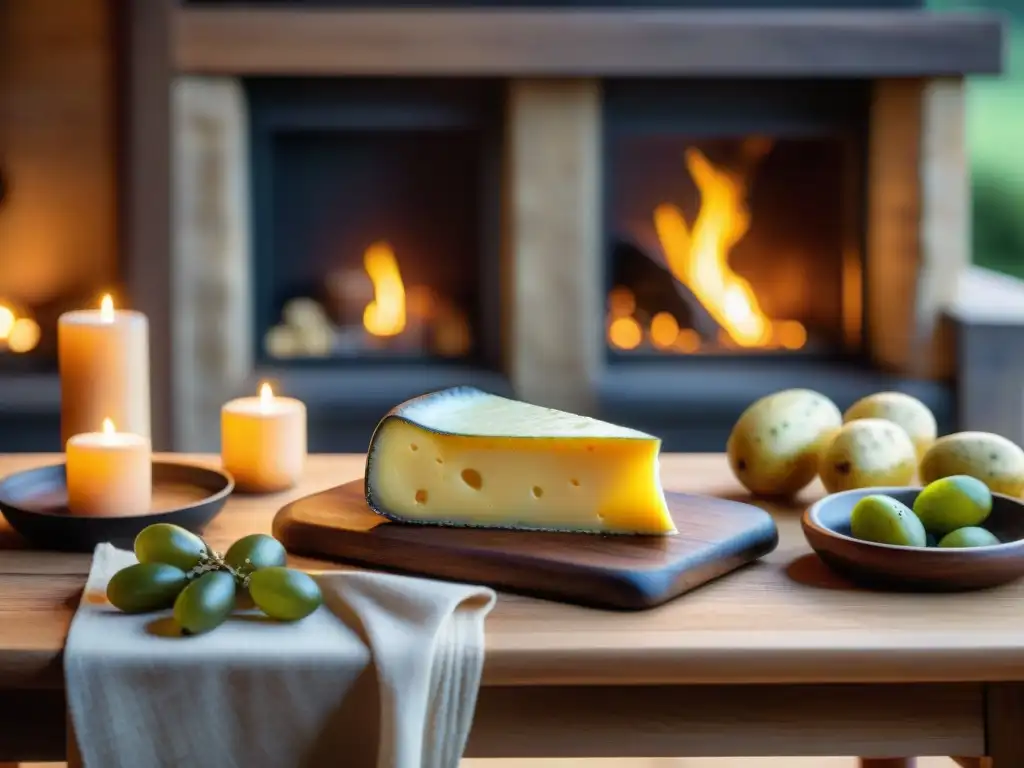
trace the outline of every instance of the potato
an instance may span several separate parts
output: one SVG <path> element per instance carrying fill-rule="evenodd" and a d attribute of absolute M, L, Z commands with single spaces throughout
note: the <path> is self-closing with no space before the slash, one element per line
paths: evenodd
<path fill-rule="evenodd" d="M 957 475 L 969 475 L 982 481 L 994 492 L 1019 498 L 1024 492 L 1024 450 L 1009 440 L 999 435 L 983 432 L 959 432 L 939 438 L 921 460 L 920 469 L 921 481 L 927 484 L 941 478 Z"/>
<path fill-rule="evenodd" d="M 917 462 L 915 448 L 910 438 L 902 428 L 891 421 L 876 419 L 861 419 L 845 424 L 826 448 L 821 458 L 820 473 L 822 481 L 830 493 L 858 488 L 889 486 L 907 486 L 913 478 Z"/>
<path fill-rule="evenodd" d="M 937 425 L 934 415 L 926 405 L 914 397 L 898 392 L 880 392 L 858 400 L 844 413 L 844 423 L 866 418 L 880 418 L 894 422 L 904 429 L 914 444 L 919 461 L 937 438 Z"/>
<path fill-rule="evenodd" d="M 818 460 L 822 448 L 841 426 L 843 416 L 835 404 L 819 393 L 804 389 L 792 389 L 778 392 L 760 399 L 747 408 L 736 423 L 728 440 L 727 453 L 731 468 L 738 480 L 752 493 L 767 496 L 791 496 L 809 484 L 817 474 Z"/>

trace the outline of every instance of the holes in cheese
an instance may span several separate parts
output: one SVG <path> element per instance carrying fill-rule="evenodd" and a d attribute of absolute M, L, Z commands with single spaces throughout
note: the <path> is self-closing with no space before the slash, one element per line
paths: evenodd
<path fill-rule="evenodd" d="M 523 403 L 462 386 L 420 397 L 396 407 L 380 422 L 371 440 L 366 465 L 366 491 L 369 507 L 396 521 L 426 524 L 553 531 L 664 535 L 676 532 L 660 482 L 658 462 L 661 440 L 646 433 L 582 416 Z"/>
<path fill-rule="evenodd" d="M 476 469 L 468 468 L 461 471 L 461 477 L 467 486 L 475 490 L 481 490 L 483 483 L 481 475 Z"/>

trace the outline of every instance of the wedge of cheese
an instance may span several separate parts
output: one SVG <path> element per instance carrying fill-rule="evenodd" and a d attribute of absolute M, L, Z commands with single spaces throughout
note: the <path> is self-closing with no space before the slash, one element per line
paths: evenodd
<path fill-rule="evenodd" d="M 581 416 L 507 399 L 471 388 L 459 387 L 426 395 L 401 404 L 384 417 L 373 434 L 366 463 L 366 492 L 368 505 L 378 513 L 400 522 L 458 526 L 574 532 L 662 535 L 676 533 L 659 477 L 660 439 L 635 430 Z"/>

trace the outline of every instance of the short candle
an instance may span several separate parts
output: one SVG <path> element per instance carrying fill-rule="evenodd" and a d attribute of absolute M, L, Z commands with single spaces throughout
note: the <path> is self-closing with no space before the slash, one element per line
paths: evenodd
<path fill-rule="evenodd" d="M 292 487 L 300 478 L 304 466 L 307 450 L 307 426 L 305 405 L 297 399 L 275 396 L 269 384 L 263 383 L 258 397 L 245 397 L 229 401 L 221 408 L 221 453 L 224 469 L 234 477 L 237 489 L 241 491 L 263 493 L 279 491 Z"/>
<path fill-rule="evenodd" d="M 109 419 L 104 419 L 101 432 L 88 432 L 72 436 L 65 445 L 68 507 L 72 514 L 86 516 L 130 516 L 146 514 L 150 511 L 152 500 L 152 452 L 150 439 L 140 435 L 116 431 L 114 423 Z"/>

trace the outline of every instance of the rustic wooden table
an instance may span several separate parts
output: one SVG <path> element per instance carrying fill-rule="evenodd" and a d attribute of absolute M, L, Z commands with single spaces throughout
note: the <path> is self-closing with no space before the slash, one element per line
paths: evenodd
<path fill-rule="evenodd" d="M 799 514 L 822 490 L 815 485 L 791 506 L 765 505 L 775 516 L 780 530 L 780 547 L 764 560 L 658 609 L 636 614 L 610 613 L 503 595 L 488 622 L 484 682 L 468 753 L 472 756 L 533 757 L 820 755 L 856 755 L 872 758 L 906 755 L 989 755 L 996 768 L 1024 767 L 1024 583 L 976 594 L 942 595 L 881 594 L 855 589 L 830 574 L 809 550 L 799 528 Z M 61 650 L 89 565 L 90 556 L 29 551 L 4 522 L 0 529 L 0 760 L 61 760 L 66 752 Z M 213 546 L 223 547 L 246 532 L 269 531 L 273 515 L 287 501 L 361 476 L 364 461 L 358 456 L 313 456 L 300 488 L 272 497 L 233 498 L 206 533 Z M 662 461 L 666 488 L 747 499 L 730 475 L 724 457 L 716 455 L 668 455 Z M 0 456 L 0 475 L 59 460 L 51 455 Z M 298 567 L 331 567 L 320 561 L 295 558 Z"/>

